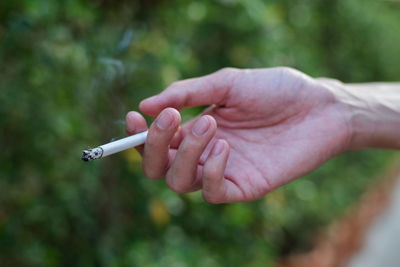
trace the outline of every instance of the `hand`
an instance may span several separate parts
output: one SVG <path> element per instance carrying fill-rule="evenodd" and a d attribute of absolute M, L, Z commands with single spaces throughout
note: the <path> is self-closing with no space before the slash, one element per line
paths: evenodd
<path fill-rule="evenodd" d="M 145 145 L 137 148 L 143 157 L 142 167 L 146 175 L 153 179 L 165 177 L 168 185 L 174 192 L 181 193 L 202 189 L 202 194 L 206 201 L 213 203 L 248 201 L 258 199 L 270 191 L 310 172 L 332 157 L 346 150 L 351 138 L 350 128 L 334 93 L 325 81 L 314 79 L 298 71 L 280 66 L 279 68 L 247 70 L 223 69 L 207 76 L 175 82 L 160 94 L 142 101 L 139 108 L 143 113 L 157 118 L 151 126 Z M 199 117 L 180 126 L 179 110 L 187 106 L 209 106 Z M 146 130 L 146 122 L 138 112 L 128 112 L 127 117 L 127 133 L 132 134 Z"/>

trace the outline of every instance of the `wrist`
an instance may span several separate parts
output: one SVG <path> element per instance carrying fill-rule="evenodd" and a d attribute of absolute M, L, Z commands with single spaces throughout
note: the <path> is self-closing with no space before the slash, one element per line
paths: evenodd
<path fill-rule="evenodd" d="M 348 126 L 349 138 L 347 150 L 357 150 L 365 148 L 400 148 L 400 88 L 399 84 L 380 84 L 376 83 L 364 84 L 345 84 L 338 82 L 334 85 L 329 85 L 337 100 L 344 118 Z"/>
<path fill-rule="evenodd" d="M 367 96 L 362 93 L 362 90 L 357 90 L 346 84 L 342 84 L 341 88 L 337 88 L 337 92 L 340 97 L 338 98 L 343 108 L 343 112 L 348 123 L 349 129 L 351 136 L 348 146 L 348 150 L 357 150 L 373 146 L 377 123 L 377 118 L 373 115 L 374 104 L 370 102 Z"/>

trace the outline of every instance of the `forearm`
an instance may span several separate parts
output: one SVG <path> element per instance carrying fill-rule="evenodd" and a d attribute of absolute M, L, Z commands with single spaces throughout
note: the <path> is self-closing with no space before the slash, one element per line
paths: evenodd
<path fill-rule="evenodd" d="M 346 119 L 348 120 L 351 133 L 351 138 L 349 148 L 353 150 L 365 148 L 381 148 L 400 149 L 400 83 L 367 83 L 363 84 L 341 84 L 340 100 L 343 104 L 346 110 Z"/>

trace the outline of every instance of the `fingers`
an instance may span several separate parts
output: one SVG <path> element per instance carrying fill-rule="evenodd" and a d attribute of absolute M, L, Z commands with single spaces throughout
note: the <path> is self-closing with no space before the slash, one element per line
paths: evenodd
<path fill-rule="evenodd" d="M 218 104 L 222 105 L 226 99 L 227 96 L 234 79 L 240 71 L 232 68 L 226 68 L 212 74 L 197 78 L 193 78 L 173 83 L 165 90 L 158 95 L 152 97 L 144 100 L 140 104 L 140 110 L 144 113 L 150 116 L 155 116 L 161 112 L 165 107 L 173 107 L 179 110 L 185 107 Z"/>
<path fill-rule="evenodd" d="M 178 130 L 181 118 L 177 110 L 172 108 L 168 108 L 162 111 L 150 128 L 145 146 L 135 147 L 143 156 L 142 166 L 146 176 L 152 179 L 160 178 L 166 176 L 167 183 L 172 190 L 178 193 L 183 193 L 201 189 L 205 200 L 210 203 L 236 202 L 242 200 L 242 192 L 234 183 L 224 177 L 224 173 L 229 155 L 229 144 L 224 140 L 217 140 L 214 144 L 205 162 L 203 167 L 198 165 L 201 155 L 215 134 L 216 128 L 216 123 L 213 117 L 207 115 L 190 122 L 190 127 L 186 127 Z M 130 135 L 145 131 L 147 128 L 145 119 L 137 112 L 131 111 L 126 116 L 126 134 Z M 169 147 L 175 142 L 179 149 L 171 154 Z M 174 160 L 166 175 L 170 158 L 173 154 Z"/>
<path fill-rule="evenodd" d="M 229 180 L 225 179 L 224 174 L 228 158 L 229 152 L 229 147 L 228 143 L 224 140 L 217 140 L 214 145 L 203 167 L 203 176 L 202 181 L 203 185 L 202 192 L 203 197 L 207 202 L 216 204 L 226 202 L 233 202 L 237 201 L 241 198 L 242 194 L 241 190 L 237 186 Z"/>
<path fill-rule="evenodd" d="M 145 120 L 142 115 L 141 116 L 138 112 L 132 111 L 131 111 L 127 113 L 126 118 L 126 133 L 128 136 L 145 131 L 146 129 L 147 131 L 147 125 Z M 135 147 L 140 154 L 144 154 L 143 153 L 144 146 L 142 144 L 141 146 Z"/>
<path fill-rule="evenodd" d="M 178 193 L 183 193 L 197 190 L 199 186 L 196 179 L 198 171 L 198 165 L 200 157 L 207 145 L 213 137 L 215 133 L 217 125 L 213 117 L 207 115 L 199 118 L 194 124 L 190 133 L 187 134 L 181 143 L 175 157 L 174 161 L 171 166 L 166 175 L 166 181 L 169 187 L 174 191 Z"/>
<path fill-rule="evenodd" d="M 143 170 L 147 177 L 151 179 L 156 179 L 164 177 L 168 165 L 169 157 L 169 146 L 179 126 L 181 118 L 179 112 L 172 108 L 167 108 L 160 113 L 160 114 L 150 127 L 144 148 L 142 164 Z"/>

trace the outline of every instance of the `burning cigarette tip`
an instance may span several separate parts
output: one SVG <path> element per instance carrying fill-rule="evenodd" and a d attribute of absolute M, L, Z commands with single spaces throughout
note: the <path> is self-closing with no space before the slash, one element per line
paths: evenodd
<path fill-rule="evenodd" d="M 86 162 L 89 161 L 97 159 L 102 157 L 103 153 L 103 149 L 99 147 L 97 148 L 87 150 L 83 150 L 81 159 Z"/>
<path fill-rule="evenodd" d="M 124 138 L 108 143 L 92 149 L 83 150 L 81 159 L 86 162 L 105 157 L 122 151 L 136 146 L 144 144 L 147 136 L 148 131 L 145 131 L 140 133 Z"/>

